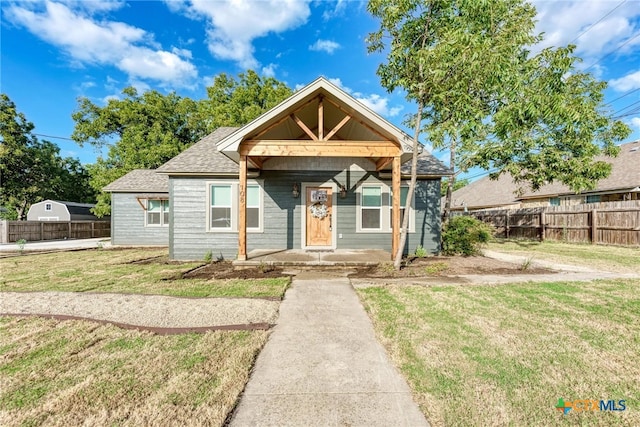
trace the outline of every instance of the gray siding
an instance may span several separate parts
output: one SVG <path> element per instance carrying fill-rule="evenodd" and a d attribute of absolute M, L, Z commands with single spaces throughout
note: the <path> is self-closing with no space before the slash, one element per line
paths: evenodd
<path fill-rule="evenodd" d="M 292 183 L 333 181 L 338 184 L 344 184 L 349 190 L 345 199 L 337 198 L 337 235 L 342 234 L 336 243 L 338 249 L 391 249 L 391 233 L 372 233 L 356 232 L 357 194 L 355 190 L 361 182 L 379 182 L 376 172 L 342 170 L 338 172 L 322 171 L 317 172 L 299 171 L 263 171 L 257 179 L 263 186 L 263 233 L 247 233 L 247 251 L 258 249 L 299 249 L 301 245 L 301 216 L 304 210 L 301 206 L 302 198 L 292 198 Z M 220 182 L 224 179 L 184 177 L 171 177 L 169 187 L 172 203 L 171 207 L 170 256 L 175 259 L 202 259 L 209 250 L 216 257 L 221 256 L 227 259 L 235 259 L 237 255 L 238 232 L 208 232 L 206 222 L 208 181 Z M 440 237 L 440 179 L 418 181 L 415 204 L 415 232 L 409 234 L 405 251 L 412 253 L 419 244 L 431 252 L 438 252 Z M 383 204 L 388 208 L 388 198 L 383 197 Z"/>
<path fill-rule="evenodd" d="M 111 242 L 115 245 L 168 245 L 169 239 L 169 226 L 157 227 L 145 227 L 145 212 L 136 199 L 137 194 L 131 193 L 112 193 L 111 202 Z"/>

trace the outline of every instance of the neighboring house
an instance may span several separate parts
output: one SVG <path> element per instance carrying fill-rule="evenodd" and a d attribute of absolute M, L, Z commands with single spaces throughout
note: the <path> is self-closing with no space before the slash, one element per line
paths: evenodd
<path fill-rule="evenodd" d="M 27 214 L 27 221 L 75 221 L 86 220 L 88 221 L 109 220 L 109 218 L 97 218 L 90 210 L 96 205 L 92 204 L 71 202 L 65 201 L 45 200 L 40 202 L 32 204 Z"/>
<path fill-rule="evenodd" d="M 640 200 L 640 140 L 620 145 L 620 154 L 614 158 L 605 157 L 601 159 L 612 164 L 612 172 L 608 177 L 598 182 L 595 190 L 587 191 L 577 194 L 571 191 L 567 186 L 556 183 L 544 186 L 535 192 L 528 190 L 519 195 L 518 191 L 519 185 L 514 183 L 509 174 L 502 174 L 498 180 L 490 180 L 488 176 L 474 182 L 452 193 L 452 210 L 472 210 L 519 208 L 554 206 L 568 206 L 586 203 L 594 203 L 633 200 Z"/>
<path fill-rule="evenodd" d="M 219 128 L 157 169 L 155 175 L 168 180 L 168 214 L 161 210 L 168 218 L 168 242 L 171 259 L 202 259 L 210 250 L 214 256 L 243 260 L 254 250 L 287 250 L 381 249 L 391 251 L 399 244 L 400 222 L 408 187 L 411 153 L 411 138 L 324 78 L 320 78 L 295 93 L 276 107 L 241 128 Z M 405 252 L 422 246 L 431 252 L 439 251 L 440 233 L 440 178 L 450 174 L 450 170 L 424 150 L 419 156 L 417 188 L 410 212 L 409 232 Z M 148 205 L 159 196 L 141 178 L 140 171 L 134 171 L 104 189 L 112 192 L 112 235 L 121 236 L 114 244 L 140 244 L 144 228 L 149 228 Z M 140 203 L 123 203 L 127 194 Z M 151 184 L 153 171 L 145 171 Z M 139 185 L 122 185 L 137 180 Z"/>
<path fill-rule="evenodd" d="M 132 171 L 108 185 L 103 190 L 112 193 L 111 202 L 111 242 L 115 245 L 168 245 L 169 239 L 169 207 L 168 176 L 157 174 L 154 170 L 138 169 Z"/>

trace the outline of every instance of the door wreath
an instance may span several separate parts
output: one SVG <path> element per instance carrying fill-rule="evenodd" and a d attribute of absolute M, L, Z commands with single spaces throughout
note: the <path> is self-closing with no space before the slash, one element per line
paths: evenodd
<path fill-rule="evenodd" d="M 324 203 L 320 202 L 316 202 L 309 207 L 310 211 L 311 211 L 312 217 L 316 218 L 321 219 L 325 218 L 328 214 L 328 209 L 326 205 Z"/>

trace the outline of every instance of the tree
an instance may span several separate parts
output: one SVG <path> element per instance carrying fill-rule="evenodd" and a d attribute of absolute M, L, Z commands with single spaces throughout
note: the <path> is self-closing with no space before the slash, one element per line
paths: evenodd
<path fill-rule="evenodd" d="M 461 180 L 456 179 L 452 187 L 451 191 L 454 192 L 459 189 L 464 187 L 469 184 L 469 180 L 465 178 L 466 179 L 459 179 Z M 447 177 L 442 179 L 441 188 L 441 197 L 442 197 L 446 196 L 448 187 L 448 181 Z"/>
<path fill-rule="evenodd" d="M 80 144 L 88 143 L 100 148 L 108 145 L 107 157 L 99 157 L 94 165 L 89 166 L 90 182 L 93 189 L 100 192 L 94 213 L 100 216 L 110 214 L 110 196 L 100 191 L 104 186 L 134 169 L 141 168 L 157 168 L 220 126 L 240 126 L 268 110 L 291 94 L 291 90 L 273 78 L 262 78 L 252 71 L 239 75 L 238 81 L 223 74 L 216 77 L 212 86 L 207 88 L 208 98 L 197 101 L 171 93 L 164 95 L 153 89 L 140 95 L 132 86 L 123 90 L 124 99 L 112 99 L 102 108 L 86 98 L 80 98 L 78 110 L 72 116 L 76 123 L 72 138 Z"/>
<path fill-rule="evenodd" d="M 16 106 L 6 94 L 0 94 L 0 159 L 0 205 L 7 208 L 6 217 L 10 219 L 24 219 L 30 204 L 46 199 L 67 200 L 81 202 L 92 202 L 94 194 L 89 188 L 87 173 L 77 159 L 60 157 L 58 146 L 48 141 L 39 141 L 33 133 L 34 125 L 26 119 L 23 113 L 18 112 Z"/>
<path fill-rule="evenodd" d="M 576 183 L 587 183 L 596 176 L 593 157 L 601 152 L 613 154 L 612 140 L 624 137 L 624 125 L 614 122 L 600 110 L 599 102 L 580 102 L 585 96 L 597 101 L 597 85 L 577 85 L 563 74 L 559 76 L 574 89 L 563 90 L 557 79 L 557 70 L 571 71 L 574 64 L 562 49 L 544 51 L 533 56 L 529 49 L 542 38 L 534 33 L 535 8 L 523 0 L 369 0 L 368 11 L 380 19 L 380 30 L 369 35 L 369 51 L 386 51 L 388 61 L 380 65 L 378 71 L 383 86 L 390 91 L 401 88 L 406 92 L 406 98 L 417 105 L 417 111 L 412 119 L 415 148 L 421 131 L 425 132 L 436 149 L 448 148 L 454 174 L 448 181 L 445 214 L 449 207 L 456 174 L 473 166 L 493 166 L 499 168 L 494 177 L 504 172 L 521 173 L 515 178 L 535 188 L 536 182 L 530 180 L 538 171 L 526 168 L 545 166 L 544 162 L 531 162 L 524 152 L 539 153 L 541 158 L 550 159 L 561 153 L 583 166 L 573 173 L 581 176 L 578 180 L 557 172 L 559 168 L 550 168 L 543 180 Z M 595 133 L 590 125 L 579 126 L 580 141 L 587 146 L 584 150 L 563 142 L 568 126 L 563 125 L 563 118 L 556 106 L 538 107 L 525 95 L 527 84 L 544 91 L 536 98 L 544 99 L 545 94 L 553 94 L 567 104 L 586 108 L 577 118 L 595 119 L 601 131 Z M 547 131 L 554 139 L 538 138 L 536 123 L 556 127 Z M 518 134 L 520 116 L 526 116 L 530 132 Z M 528 135 L 527 143 L 516 140 L 503 145 L 503 138 Z M 407 218 L 404 218 L 399 255 L 404 249 Z M 519 147 L 521 156 L 512 156 L 512 151 Z M 498 162 L 490 156 L 501 150 Z M 415 168 L 412 168 L 412 183 L 415 177 Z M 396 255 L 396 268 L 400 265 Z M 595 92 L 585 92 L 587 87 Z M 609 137 L 600 141 L 599 136 Z"/>

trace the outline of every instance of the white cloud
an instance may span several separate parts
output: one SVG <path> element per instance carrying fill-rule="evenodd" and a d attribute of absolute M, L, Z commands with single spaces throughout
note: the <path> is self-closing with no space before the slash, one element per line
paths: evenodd
<path fill-rule="evenodd" d="M 277 64 L 270 63 L 270 64 L 262 68 L 262 74 L 267 77 L 275 77 L 275 69 L 278 67 Z"/>
<path fill-rule="evenodd" d="M 74 61 L 79 64 L 104 65 L 114 66 L 126 73 L 132 78 L 157 80 L 168 86 L 186 86 L 198 75 L 194 65 L 186 59 L 190 58 L 190 52 L 173 48 L 172 52 L 154 48 L 153 37 L 142 29 L 120 22 L 93 19 L 86 11 L 86 7 L 72 9 L 64 4 L 47 1 L 43 10 L 40 3 L 18 3 L 9 7 L 5 16 L 14 23 L 21 25 L 45 41 L 62 49 Z M 112 7 L 120 6 L 120 2 L 103 2 L 93 4 L 93 10 L 105 11 Z M 70 2 L 73 4 L 85 2 Z"/>
<path fill-rule="evenodd" d="M 221 1 L 199 0 L 188 0 L 176 1 L 166 0 L 170 10 L 181 13 L 193 19 L 198 18 L 204 18 L 208 21 L 207 40 L 209 50 L 216 58 L 234 61 L 241 67 L 245 69 L 256 69 L 260 64 L 254 56 L 253 40 L 271 33 L 280 33 L 297 27 L 305 23 L 310 15 L 309 0 L 227 0 Z"/>
<path fill-rule="evenodd" d="M 539 47 L 559 46 L 566 45 L 572 42 L 576 45 L 576 53 L 585 59 L 584 66 L 588 67 L 603 56 L 619 47 L 626 42 L 629 42 L 618 50 L 615 54 L 628 54 L 634 46 L 640 45 L 640 37 L 632 39 L 640 33 L 640 29 L 635 22 L 640 15 L 640 9 L 637 2 L 632 1 L 624 3 L 599 0 L 548 1 L 538 0 L 533 2 L 538 10 L 536 31 L 545 33 L 545 39 Z"/>
<path fill-rule="evenodd" d="M 318 39 L 314 44 L 309 46 L 309 49 L 313 51 L 323 51 L 329 54 L 333 54 L 335 50 L 341 47 L 339 43 L 329 40 Z"/>
<path fill-rule="evenodd" d="M 327 80 L 336 86 L 348 93 L 352 93 L 352 89 L 348 87 L 345 86 L 342 82 L 340 78 L 328 78 L 327 76 Z"/>
<path fill-rule="evenodd" d="M 328 7 L 323 13 L 323 20 L 327 21 L 333 18 L 342 16 L 346 10 L 347 0 L 338 0 L 334 2 L 327 2 L 324 4 Z M 329 7 L 335 4 L 335 7 L 329 9 Z"/>
<path fill-rule="evenodd" d="M 635 128 L 639 130 L 640 130 L 640 117 L 633 117 L 629 122 L 630 125 Z"/>
<path fill-rule="evenodd" d="M 628 74 L 620 78 L 610 80 L 609 83 L 610 86 L 617 91 L 624 92 L 635 89 L 640 88 L 640 70 Z"/>
<path fill-rule="evenodd" d="M 358 93 L 353 93 L 357 100 L 361 102 L 375 112 L 382 116 L 391 117 L 397 116 L 401 112 L 403 108 L 402 106 L 398 106 L 390 108 L 388 104 L 389 102 L 388 98 L 375 94 L 368 95 L 368 96 Z"/>

